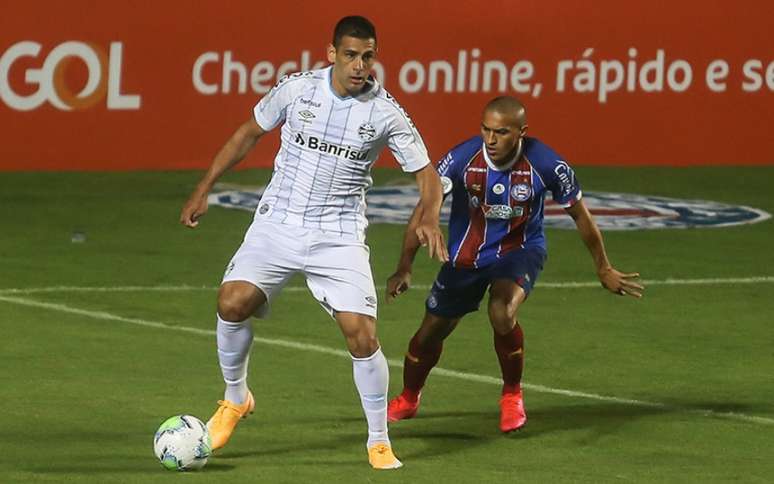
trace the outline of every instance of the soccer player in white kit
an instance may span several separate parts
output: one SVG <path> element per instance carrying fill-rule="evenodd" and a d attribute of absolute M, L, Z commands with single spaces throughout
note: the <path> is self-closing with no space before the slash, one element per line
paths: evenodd
<path fill-rule="evenodd" d="M 388 146 L 404 171 L 414 173 L 421 193 L 418 208 L 424 216 L 416 228 L 417 237 L 429 248 L 430 256 L 446 262 L 448 255 L 438 223 L 442 194 L 440 180 L 417 129 L 400 105 L 369 75 L 376 56 L 376 34 L 373 25 L 362 16 L 345 17 L 337 23 L 332 44 L 327 47 L 327 58 L 333 65 L 323 69 L 289 75 L 280 80 L 255 106 L 252 118 L 238 128 L 217 155 L 182 210 L 180 223 L 193 228 L 207 209 L 207 196 L 219 176 L 240 161 L 266 132 L 281 124 L 281 145 L 274 162 L 274 172 L 240 248 L 229 263 L 218 295 L 217 340 L 219 362 L 226 385 L 224 398 L 208 424 L 214 450 L 225 445 L 239 420 L 254 411 L 254 398 L 247 385 L 247 367 L 253 335 L 250 316 L 262 317 L 292 275 L 301 272 L 315 298 L 337 321 L 352 357 L 354 378 L 368 425 L 367 447 L 370 464 L 377 469 L 394 469 L 402 465 L 393 453 L 387 431 L 387 408 L 388 366 L 376 336 L 377 298 L 369 263 L 369 249 L 365 242 L 365 195 L 372 183 L 369 170 L 383 147 Z"/>

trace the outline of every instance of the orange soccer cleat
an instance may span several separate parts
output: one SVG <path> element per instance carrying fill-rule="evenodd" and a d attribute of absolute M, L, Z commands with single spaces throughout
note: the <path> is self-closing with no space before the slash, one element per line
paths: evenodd
<path fill-rule="evenodd" d="M 252 393 L 248 390 L 247 398 L 244 404 L 236 404 L 227 400 L 218 400 L 219 407 L 209 420 L 206 425 L 210 434 L 213 450 L 221 448 L 227 443 L 240 419 L 246 418 L 248 414 L 254 412 L 255 402 Z"/>
<path fill-rule="evenodd" d="M 396 458 L 389 443 L 378 443 L 368 448 L 369 462 L 374 469 L 382 470 L 395 469 L 402 467 L 403 464 Z"/>
<path fill-rule="evenodd" d="M 418 410 L 419 404 L 419 398 L 417 398 L 416 402 L 412 403 L 401 394 L 389 402 L 388 407 L 388 422 L 394 422 L 405 419 L 409 419 L 415 416 Z"/>
<path fill-rule="evenodd" d="M 501 415 L 500 416 L 500 430 L 505 433 L 521 429 L 527 423 L 527 418 L 523 402 L 522 392 L 519 390 L 516 392 L 503 394 L 500 400 Z"/>

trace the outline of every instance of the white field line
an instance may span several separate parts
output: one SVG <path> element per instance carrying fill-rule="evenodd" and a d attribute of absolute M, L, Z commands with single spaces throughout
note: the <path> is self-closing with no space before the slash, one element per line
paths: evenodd
<path fill-rule="evenodd" d="M 61 286 L 18 288 L 0 288 L 0 295 L 69 292 L 137 292 L 144 291 L 173 292 L 196 291 L 210 291 L 217 290 L 218 286 L 167 285 L 149 286 Z M 707 285 L 744 284 L 774 283 L 774 276 L 756 276 L 752 277 L 710 278 L 683 279 L 671 278 L 656 280 L 642 280 L 641 283 L 646 286 Z M 568 281 L 566 282 L 538 282 L 535 288 L 561 289 L 584 288 L 601 288 L 599 281 Z M 288 286 L 282 290 L 294 292 L 307 290 L 306 286 Z M 415 284 L 410 287 L 419 290 L 429 290 L 431 285 L 423 284 Z"/>
<path fill-rule="evenodd" d="M 666 411 L 676 411 L 710 417 L 721 418 L 765 425 L 774 425 L 774 418 L 764 417 L 733 412 L 721 412 L 709 409 L 693 409 L 657 402 L 623 398 L 524 383 L 523 387 L 531 391 L 633 406 L 650 408 Z M 183 326 L 172 325 L 155 321 L 125 317 L 102 311 L 95 311 L 78 308 L 56 303 L 43 302 L 15 296 L 0 296 L 0 301 L 12 304 L 73 314 L 100 320 L 121 322 L 146 327 L 183 332 L 211 337 L 215 337 L 215 331 Z M 304 351 L 311 351 L 346 358 L 350 357 L 349 353 L 343 350 L 317 345 L 277 339 L 254 337 L 256 343 Z M 466 372 L 461 372 L 437 367 L 433 370 L 433 374 L 469 381 L 497 385 L 501 385 L 503 380 L 494 377 Z M 389 365 L 396 368 L 403 368 L 403 361 L 390 359 Z"/>

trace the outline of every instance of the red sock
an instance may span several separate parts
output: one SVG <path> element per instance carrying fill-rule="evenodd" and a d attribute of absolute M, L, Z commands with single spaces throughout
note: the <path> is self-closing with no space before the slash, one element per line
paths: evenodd
<path fill-rule="evenodd" d="M 503 335 L 494 332 L 494 345 L 501 368 L 503 381 L 504 383 L 502 393 L 514 393 L 520 390 L 520 385 L 523 369 L 523 356 L 524 339 L 522 330 L 520 326 L 517 322 L 513 330 Z"/>
<path fill-rule="evenodd" d="M 403 373 L 404 387 L 402 395 L 408 401 L 414 403 L 418 400 L 419 395 L 431 370 L 437 363 L 440 357 L 442 350 L 442 342 L 431 344 L 426 343 L 424 347 L 420 346 L 416 333 L 409 343 L 409 347 L 404 360 L 404 368 Z"/>

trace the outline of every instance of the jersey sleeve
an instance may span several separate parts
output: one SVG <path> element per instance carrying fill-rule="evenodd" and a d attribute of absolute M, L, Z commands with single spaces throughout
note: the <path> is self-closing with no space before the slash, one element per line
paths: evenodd
<path fill-rule="evenodd" d="M 547 181 L 547 188 L 551 191 L 553 200 L 558 204 L 564 208 L 569 208 L 582 198 L 582 192 L 578 181 L 573 170 L 566 161 L 561 160 L 557 157 L 552 166 L 552 170 Z"/>
<path fill-rule="evenodd" d="M 546 145 L 534 138 L 526 138 L 526 154 L 537 170 L 547 190 L 551 192 L 553 200 L 564 208 L 569 208 L 582 198 L 581 188 L 574 171 L 562 157 Z"/>
<path fill-rule="evenodd" d="M 386 143 L 404 172 L 414 172 L 419 170 L 430 164 L 430 161 L 427 150 L 421 136 L 411 120 L 404 110 L 396 102 L 390 102 L 389 131 L 387 136 Z"/>
<path fill-rule="evenodd" d="M 450 194 L 454 188 L 463 182 L 462 174 L 465 167 L 481 146 L 481 138 L 475 137 L 454 147 L 439 160 L 436 164 L 436 168 L 441 178 L 444 198 Z"/>
<path fill-rule="evenodd" d="M 285 119 L 287 107 L 292 103 L 295 96 L 295 90 L 290 76 L 285 76 L 279 80 L 275 86 L 256 104 L 253 110 L 254 117 L 259 126 L 265 131 L 269 131 L 276 127 L 281 121 Z"/>

